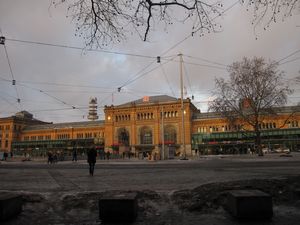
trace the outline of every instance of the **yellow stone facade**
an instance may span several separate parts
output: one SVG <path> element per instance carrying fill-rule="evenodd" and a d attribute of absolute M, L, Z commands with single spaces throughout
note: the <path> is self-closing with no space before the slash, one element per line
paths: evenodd
<path fill-rule="evenodd" d="M 13 149 L 36 148 L 48 148 L 57 140 L 56 146 L 63 148 L 86 144 L 104 145 L 105 151 L 113 151 L 116 145 L 120 153 L 128 151 L 135 153 L 146 152 L 161 154 L 163 139 L 166 147 L 174 147 L 177 155 L 192 155 L 192 135 L 202 133 L 229 132 L 233 130 L 239 130 L 239 125 L 243 125 L 241 121 L 236 123 L 236 127 L 233 129 L 226 120 L 214 113 L 201 113 L 192 103 L 190 99 L 183 100 L 164 95 L 162 96 L 151 96 L 145 99 L 141 99 L 120 105 L 105 106 L 104 109 L 105 116 L 104 120 L 56 124 L 48 123 L 34 119 L 31 114 L 24 112 L 17 113 L 14 117 L 0 118 L 0 151 L 5 151 L 9 152 Z M 300 127 L 300 112 L 299 107 L 286 107 L 286 110 L 276 116 L 266 117 L 261 126 L 262 129 L 292 129 Z M 164 136 L 162 136 L 162 130 L 164 130 Z M 296 111 L 291 114 L 291 110 Z M 183 128 L 182 124 L 184 124 L 184 133 Z"/>

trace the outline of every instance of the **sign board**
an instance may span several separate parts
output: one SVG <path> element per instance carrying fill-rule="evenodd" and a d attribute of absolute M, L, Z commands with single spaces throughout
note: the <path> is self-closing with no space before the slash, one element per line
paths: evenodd
<path fill-rule="evenodd" d="M 149 96 L 144 96 L 143 98 L 143 102 L 149 102 Z"/>

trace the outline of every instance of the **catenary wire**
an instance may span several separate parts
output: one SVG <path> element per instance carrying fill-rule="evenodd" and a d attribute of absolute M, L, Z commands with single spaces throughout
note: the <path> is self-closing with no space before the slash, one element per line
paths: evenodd
<path fill-rule="evenodd" d="M 152 59 L 156 58 L 156 56 L 152 56 L 137 54 L 121 52 L 104 50 L 100 49 L 86 49 L 82 47 L 73 46 L 58 44 L 47 43 L 45 42 L 32 41 L 17 39 L 10 38 L 6 38 L 6 40 L 14 42 L 24 43 L 29 44 L 47 46 L 54 47 L 71 49 L 78 50 L 82 50 L 93 52 L 98 52 L 111 54 L 120 55 L 130 56 L 144 58 L 148 58 Z"/>
<path fill-rule="evenodd" d="M 4 43 L 4 47 L 7 60 L 10 71 L 11 76 L 12 78 L 12 82 L 16 82 L 15 81 L 15 79 L 14 75 L 10 61 L 10 60 L 7 49 L 5 44 Z M 22 109 L 22 107 L 19 95 L 18 90 L 15 84 L 16 83 L 13 83 L 16 93 L 17 99 L 17 101 L 21 109 Z"/>
<path fill-rule="evenodd" d="M 188 55 L 183 54 L 184 57 L 185 55 L 185 57 L 199 60 L 209 63 L 224 67 L 227 67 L 227 65 L 217 62 L 205 59 L 200 57 L 196 57 Z"/>
<path fill-rule="evenodd" d="M 81 111 L 82 111 L 81 109 L 76 107 L 73 105 L 71 105 L 60 99 L 56 97 L 51 95 L 44 91 L 40 89 L 31 87 L 23 84 L 18 84 L 19 86 L 23 86 L 23 87 L 31 89 L 39 92 L 42 93 L 47 96 L 65 105 L 72 107 L 73 109 L 77 109 Z"/>
<path fill-rule="evenodd" d="M 185 76 L 187 79 L 190 90 L 192 94 L 193 97 L 194 95 L 191 84 L 187 71 L 184 60 L 183 61 L 183 66 L 185 73 L 186 76 Z"/>
<path fill-rule="evenodd" d="M 190 34 L 183 39 L 172 46 L 162 53 L 161 56 L 163 56 L 179 45 L 188 39 L 193 36 L 194 33 L 198 32 L 201 28 L 198 28 L 196 31 Z M 226 12 L 230 10 L 231 9 L 241 1 L 239 0 L 237 0 L 237 1 L 221 12 L 218 16 L 214 17 L 211 21 L 213 21 L 217 18 L 224 14 Z"/>
<path fill-rule="evenodd" d="M 164 76 L 171 91 L 172 95 L 172 96 L 176 96 L 174 92 L 174 90 L 173 90 L 168 78 L 163 66 L 164 65 L 161 65 L 161 69 Z"/>

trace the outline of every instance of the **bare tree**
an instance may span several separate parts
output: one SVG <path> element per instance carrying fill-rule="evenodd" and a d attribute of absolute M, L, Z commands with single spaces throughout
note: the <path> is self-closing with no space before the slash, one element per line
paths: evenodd
<path fill-rule="evenodd" d="M 292 16 L 295 13 L 299 13 L 300 11 L 300 1 L 298 0 L 242 0 L 241 2 L 247 6 L 247 10 L 253 10 L 253 19 L 252 24 L 255 26 L 262 24 L 263 25 L 265 30 L 273 23 L 276 23 L 281 20 L 283 21 L 287 18 Z"/>
<path fill-rule="evenodd" d="M 148 38 L 149 34 L 153 30 L 156 25 L 160 23 L 164 24 L 165 29 L 176 22 L 184 23 L 188 21 L 191 26 L 191 35 L 196 34 L 203 35 L 207 32 L 216 32 L 221 26 L 215 22 L 215 19 L 223 14 L 228 8 L 224 9 L 223 5 L 221 1 L 203 0 L 160 0 L 156 1 L 152 0 L 50 0 L 56 6 L 60 4 L 67 4 L 70 15 L 76 23 L 76 34 L 84 37 L 88 46 L 95 46 L 99 47 L 113 43 L 122 41 L 129 33 L 137 33 L 145 42 Z M 246 5 L 248 10 L 253 10 L 254 17 L 253 24 L 256 25 L 261 23 L 263 19 L 267 20 L 265 28 L 272 23 L 277 21 L 278 17 L 283 18 L 291 16 L 293 12 L 300 8 L 299 0 L 237 0 L 235 4 L 240 3 Z"/>
<path fill-rule="evenodd" d="M 283 72 L 277 71 L 277 64 L 273 62 L 266 63 L 263 58 L 257 58 L 249 59 L 245 58 L 240 62 L 235 62 L 229 68 L 230 77 L 228 81 L 226 81 L 222 78 L 216 80 L 216 90 L 213 92 L 216 98 L 209 106 L 210 110 L 218 112 L 226 118 L 227 118 L 230 124 L 238 123 L 240 129 L 245 131 L 250 130 L 254 131 L 255 135 L 255 143 L 261 155 L 262 155 L 261 144 L 261 125 L 267 117 L 278 114 L 276 107 L 283 106 L 287 101 L 287 96 L 293 92 L 282 80 Z"/>

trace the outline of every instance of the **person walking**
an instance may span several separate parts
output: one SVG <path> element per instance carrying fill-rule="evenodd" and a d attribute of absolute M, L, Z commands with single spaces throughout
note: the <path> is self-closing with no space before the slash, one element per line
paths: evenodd
<path fill-rule="evenodd" d="M 94 147 L 90 147 L 92 148 L 89 148 L 87 154 L 88 158 L 87 160 L 89 164 L 89 173 L 92 177 L 94 173 L 95 162 L 96 164 L 97 153 L 96 149 Z"/>
<path fill-rule="evenodd" d="M 6 152 L 5 151 L 3 155 L 4 161 L 6 161 L 8 157 L 8 153 Z"/>
<path fill-rule="evenodd" d="M 108 150 L 106 153 L 106 159 L 109 160 L 110 158 L 110 152 Z"/>
<path fill-rule="evenodd" d="M 77 150 L 74 146 L 72 154 L 72 161 L 78 162 L 77 161 Z"/>
<path fill-rule="evenodd" d="M 53 155 L 51 151 L 48 151 L 47 156 L 48 154 L 48 164 L 52 164 L 53 162 Z"/>

